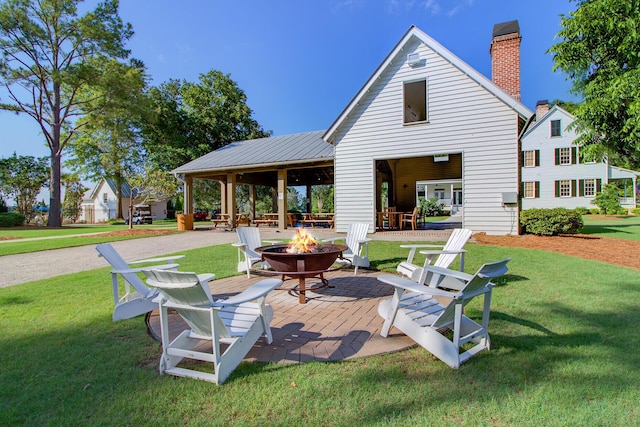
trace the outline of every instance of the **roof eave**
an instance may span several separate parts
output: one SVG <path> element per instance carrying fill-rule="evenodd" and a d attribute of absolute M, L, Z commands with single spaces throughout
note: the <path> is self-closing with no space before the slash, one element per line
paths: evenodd
<path fill-rule="evenodd" d="M 224 172 L 232 170 L 241 169 L 245 170 L 252 169 L 277 168 L 285 166 L 290 166 L 298 164 L 312 163 L 333 162 L 335 157 L 331 156 L 329 157 L 296 160 L 294 161 L 288 161 L 264 163 L 253 164 L 249 165 L 238 165 L 215 168 L 207 168 L 186 170 L 182 170 L 178 167 L 170 172 L 175 175 L 182 174 L 194 174 Z"/>
<path fill-rule="evenodd" d="M 327 142 L 331 141 L 335 133 L 346 118 L 366 94 L 373 85 L 389 66 L 391 62 L 404 47 L 412 37 L 416 37 L 425 44 L 450 63 L 494 95 L 525 120 L 529 118 L 533 113 L 532 111 L 509 95 L 490 80 L 456 56 L 442 45 L 419 29 L 413 24 L 393 49 L 385 58 L 365 84 L 324 134 L 322 138 Z"/>

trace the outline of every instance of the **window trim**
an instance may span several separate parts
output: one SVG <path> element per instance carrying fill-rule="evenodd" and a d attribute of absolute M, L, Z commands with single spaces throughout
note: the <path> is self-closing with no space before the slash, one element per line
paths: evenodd
<path fill-rule="evenodd" d="M 550 120 L 550 136 L 551 138 L 555 138 L 562 137 L 562 121 L 561 119 L 558 119 L 554 120 Z M 558 134 L 554 135 L 554 123 L 557 123 L 558 128 L 557 129 Z"/>
<path fill-rule="evenodd" d="M 522 155 L 523 156 L 522 161 L 522 165 L 527 168 L 538 167 L 540 166 L 540 150 L 523 150 Z M 527 163 L 527 153 L 533 153 L 533 164 L 529 165 Z"/>
<path fill-rule="evenodd" d="M 429 123 L 429 82 L 428 77 L 425 77 L 408 80 L 402 82 L 402 122 L 404 126 L 408 126 Z M 406 107 L 407 103 L 407 85 L 409 85 L 424 82 L 425 88 L 424 99 L 425 103 L 424 108 L 424 113 L 425 117 L 424 120 L 407 121 Z"/>
<path fill-rule="evenodd" d="M 540 196 L 540 182 L 538 181 L 524 181 L 523 184 L 522 193 L 522 197 L 525 199 L 530 199 L 539 198 Z M 527 195 L 528 191 L 526 190 L 532 190 L 533 194 L 534 195 Z M 527 183 L 528 184 L 534 188 L 526 188 L 528 187 Z"/>

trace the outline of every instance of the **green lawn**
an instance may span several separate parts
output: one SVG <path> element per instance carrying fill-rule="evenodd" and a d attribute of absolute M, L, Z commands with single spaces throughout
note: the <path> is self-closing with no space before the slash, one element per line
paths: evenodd
<path fill-rule="evenodd" d="M 454 371 L 421 348 L 338 363 L 315 362 L 298 365 L 243 363 L 222 387 L 200 381 L 157 375 L 160 345 L 147 335 L 142 317 L 113 323 L 111 317 L 112 306 L 110 280 L 106 268 L 0 289 L 0 385 L 0 425 L 209 425 L 344 426 L 377 425 L 423 426 L 454 425 L 531 426 L 638 425 L 640 421 L 640 352 L 639 311 L 640 275 L 638 271 L 543 251 L 482 246 L 467 244 L 466 271 L 473 272 L 482 262 L 511 257 L 510 270 L 494 290 L 491 323 L 492 352 L 478 355 Z M 223 245 L 211 248 L 188 251 L 180 269 L 216 273 L 220 277 L 234 273 L 235 248 Z M 375 266 L 392 271 L 405 254 L 398 251 L 398 242 L 374 241 L 369 249 Z M 468 312 L 473 318 L 480 315 L 472 305 Z"/>
<path fill-rule="evenodd" d="M 583 215 L 584 225 L 582 233 L 587 234 L 591 234 L 606 237 L 619 238 L 635 240 L 640 240 L 640 216 L 620 216 L 613 219 L 603 219 L 598 215 Z"/>

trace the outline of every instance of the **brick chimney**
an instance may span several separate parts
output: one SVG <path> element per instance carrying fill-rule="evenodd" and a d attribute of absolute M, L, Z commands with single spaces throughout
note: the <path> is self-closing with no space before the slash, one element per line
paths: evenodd
<path fill-rule="evenodd" d="M 536 111 L 535 109 L 536 117 L 536 121 L 539 121 L 550 109 L 550 105 L 548 100 L 538 100 L 536 104 Z"/>
<path fill-rule="evenodd" d="M 521 102 L 520 89 L 520 48 L 521 38 L 518 20 L 506 22 L 494 25 L 492 41 L 490 47 L 490 54 L 492 58 L 492 81 L 516 100 Z"/>

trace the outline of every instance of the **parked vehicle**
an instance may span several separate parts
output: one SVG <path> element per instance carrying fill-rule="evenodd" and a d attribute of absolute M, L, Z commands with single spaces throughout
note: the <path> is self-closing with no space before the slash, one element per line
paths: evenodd
<path fill-rule="evenodd" d="M 197 221 L 206 221 L 208 218 L 208 212 L 205 210 L 200 209 L 196 209 L 193 215 L 194 215 L 194 220 Z"/>
<path fill-rule="evenodd" d="M 145 204 L 138 204 L 133 207 L 133 215 L 132 224 L 152 224 L 153 220 L 150 209 L 150 206 Z M 129 224 L 129 220 L 127 217 L 126 224 Z"/>

